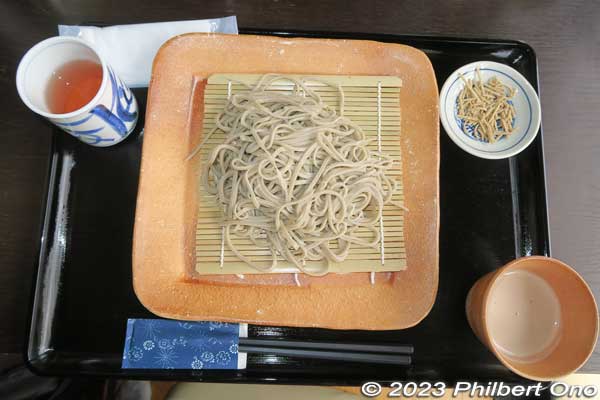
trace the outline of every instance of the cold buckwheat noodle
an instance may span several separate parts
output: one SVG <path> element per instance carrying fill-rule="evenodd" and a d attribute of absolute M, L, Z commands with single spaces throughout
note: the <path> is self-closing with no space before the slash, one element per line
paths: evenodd
<path fill-rule="evenodd" d="M 340 112 L 329 106 L 302 80 L 276 75 L 264 75 L 255 86 L 231 95 L 223 111 L 217 116 L 216 126 L 187 159 L 192 159 L 206 141 L 217 131 L 225 132 L 225 140 L 214 148 L 208 158 L 203 176 L 204 185 L 210 193 L 215 195 L 222 211 L 225 243 L 237 257 L 257 270 L 267 272 L 276 268 L 279 255 L 306 274 L 320 276 L 328 272 L 330 262 L 341 262 L 348 256 L 351 245 L 377 248 L 381 238 L 378 225 L 385 204 L 401 205 L 391 200 L 398 183 L 389 175 L 394 162 L 388 155 L 369 149 L 369 142 L 361 128 L 343 115 L 343 90 L 338 86 Z M 232 236 L 249 238 L 257 247 L 270 250 L 270 261 L 266 265 L 255 262 L 236 247 Z M 290 92 L 274 90 L 274 85 L 284 82 L 294 89 Z"/>

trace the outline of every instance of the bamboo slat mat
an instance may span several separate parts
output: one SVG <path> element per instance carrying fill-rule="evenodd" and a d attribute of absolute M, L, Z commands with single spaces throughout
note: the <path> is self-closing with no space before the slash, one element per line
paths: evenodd
<path fill-rule="evenodd" d="M 397 160 L 391 172 L 401 186 L 392 199 L 403 204 L 400 132 L 401 120 L 400 99 L 401 79 L 396 77 L 382 76 L 295 76 L 305 80 L 310 88 L 320 95 L 324 102 L 339 111 L 339 90 L 324 84 L 341 85 L 344 93 L 344 114 L 360 126 L 368 137 L 376 140 L 369 146 L 374 150 L 379 149 Z M 203 186 L 199 183 L 199 198 L 196 234 L 196 271 L 201 275 L 220 274 L 248 274 L 261 273 L 238 259 L 223 243 L 220 222 L 220 211 L 215 197 L 208 194 Z M 406 268 L 406 256 L 404 234 L 404 212 L 391 205 L 385 205 L 383 213 L 382 229 L 384 233 L 383 248 L 367 248 L 353 245 L 345 262 L 330 264 L 330 271 L 339 273 L 400 271 Z M 219 74 L 209 77 L 204 93 L 204 110 L 203 133 L 207 134 L 213 129 L 217 115 L 223 110 L 229 96 L 256 83 L 261 75 L 241 74 Z M 243 253 L 255 261 L 268 265 L 271 256 L 268 249 L 256 247 L 249 239 L 233 236 L 233 241 Z M 213 148 L 224 140 L 225 133 L 216 131 L 200 151 L 200 162 L 204 164 Z M 270 273 L 297 273 L 296 267 L 280 258 L 277 268 Z M 274 83 L 271 90 L 292 91 L 293 85 L 288 82 Z M 367 230 L 361 230 L 359 236 L 370 235 Z"/>

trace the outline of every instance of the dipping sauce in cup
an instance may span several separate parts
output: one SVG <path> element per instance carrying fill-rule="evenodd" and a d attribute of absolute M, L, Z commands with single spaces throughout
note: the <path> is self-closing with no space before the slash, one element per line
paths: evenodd
<path fill-rule="evenodd" d="M 524 362 L 534 362 L 540 360 L 549 355 L 559 342 L 562 325 L 561 306 L 557 295 L 550 285 L 542 278 L 533 273 L 523 270 L 516 270 L 503 273 L 499 276 L 490 291 L 487 304 L 486 315 L 490 337 L 494 345 L 505 357 Z"/>
<path fill-rule="evenodd" d="M 58 127 L 82 141 L 93 146 L 109 146 L 120 142 L 134 130 L 138 115 L 138 105 L 133 95 L 99 53 L 83 40 L 72 37 L 53 37 L 37 44 L 26 53 L 20 63 L 17 72 L 17 88 L 22 101 L 34 112 L 46 118 Z"/>
<path fill-rule="evenodd" d="M 554 380 L 574 372 L 584 364 L 593 351 L 598 335 L 598 309 L 590 288 L 576 271 L 560 261 L 548 257 L 534 256 L 518 259 L 497 270 L 486 275 L 478 280 L 468 294 L 466 304 L 467 319 L 475 334 L 507 368 L 520 375 L 533 380 Z"/>

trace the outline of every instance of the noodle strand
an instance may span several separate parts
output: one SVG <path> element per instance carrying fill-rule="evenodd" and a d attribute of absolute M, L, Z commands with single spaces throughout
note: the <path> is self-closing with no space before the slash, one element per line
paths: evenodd
<path fill-rule="evenodd" d="M 225 133 L 225 141 L 214 148 L 208 158 L 202 180 L 210 193 L 215 194 L 222 211 L 223 243 L 242 261 L 262 272 L 272 271 L 281 257 L 306 274 L 318 276 L 326 274 L 331 263 L 342 262 L 349 254 L 351 245 L 380 248 L 383 265 L 383 208 L 385 204 L 400 205 L 393 202 L 392 197 L 398 185 L 390 174 L 394 161 L 381 151 L 380 118 L 378 114 L 378 152 L 368 147 L 371 142 L 359 126 L 344 116 L 344 98 L 341 86 L 335 86 L 339 94 L 339 113 L 329 106 L 304 81 L 282 76 L 267 74 L 254 86 L 233 95 L 228 84 L 228 101 L 223 111 L 217 116 L 216 127 L 208 136 L 219 130 Z M 259 264 L 235 246 L 232 236 L 249 238 L 259 248 L 268 249 L 271 255 L 269 265 Z M 281 81 L 289 81 L 295 86 L 290 94 L 271 90 L 274 84 Z M 197 155 L 197 148 L 187 159 Z"/>

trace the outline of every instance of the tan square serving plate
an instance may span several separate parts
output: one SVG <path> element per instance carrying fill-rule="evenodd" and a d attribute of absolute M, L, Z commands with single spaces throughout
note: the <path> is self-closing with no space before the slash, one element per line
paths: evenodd
<path fill-rule="evenodd" d="M 163 317 L 187 320 L 243 321 L 256 324 L 373 330 L 402 329 L 415 325 L 427 315 L 434 303 L 438 282 L 439 192 L 439 150 L 438 91 L 432 66 L 425 54 L 409 46 L 366 41 L 319 39 L 296 39 L 246 35 L 234 36 L 197 33 L 176 37 L 162 47 L 156 57 L 149 91 L 135 223 L 133 253 L 133 285 L 139 300 L 152 312 Z M 270 72 L 305 75 L 359 75 L 396 76 L 401 78 L 401 138 L 404 202 L 409 210 L 405 217 L 406 271 L 377 274 L 375 284 L 371 284 L 367 273 L 331 274 L 324 277 L 302 277 L 302 286 L 296 287 L 292 274 L 248 275 L 243 279 L 228 275 L 200 276 L 195 270 L 195 237 L 198 203 L 198 163 L 184 161 L 202 138 L 204 91 L 208 77 L 218 73 L 256 74 Z"/>

